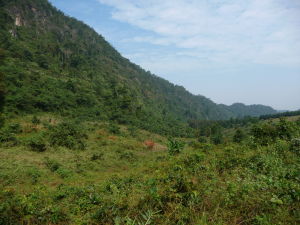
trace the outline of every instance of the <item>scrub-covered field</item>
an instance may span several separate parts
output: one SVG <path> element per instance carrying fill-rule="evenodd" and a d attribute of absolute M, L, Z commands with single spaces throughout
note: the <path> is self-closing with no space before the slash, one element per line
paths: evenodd
<path fill-rule="evenodd" d="M 297 224 L 300 220 L 300 183 L 300 156 L 299 121 L 291 122 L 282 120 L 274 122 L 261 122 L 246 128 L 241 128 L 232 135 L 226 136 L 222 144 L 213 144 L 204 137 L 200 140 L 167 138 L 131 127 L 122 127 L 112 124 L 71 121 L 49 115 L 40 115 L 8 120 L 1 130 L 0 169 L 0 224 L 131 224 L 212 224 Z"/>

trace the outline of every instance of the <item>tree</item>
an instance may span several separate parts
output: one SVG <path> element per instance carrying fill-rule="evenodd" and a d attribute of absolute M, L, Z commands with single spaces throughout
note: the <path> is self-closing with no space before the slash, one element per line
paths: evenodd
<path fill-rule="evenodd" d="M 4 72 L 3 74 L 0 70 L 0 127 L 4 126 L 3 125 L 4 120 L 3 117 L 2 113 L 4 105 L 5 88 L 4 79 Z M 4 50 L 2 49 L 0 49 L 0 66 L 4 64 L 5 54 Z"/>
<path fill-rule="evenodd" d="M 245 133 L 239 128 L 238 128 L 235 133 L 233 137 L 233 141 L 236 143 L 241 143 L 245 137 Z"/>

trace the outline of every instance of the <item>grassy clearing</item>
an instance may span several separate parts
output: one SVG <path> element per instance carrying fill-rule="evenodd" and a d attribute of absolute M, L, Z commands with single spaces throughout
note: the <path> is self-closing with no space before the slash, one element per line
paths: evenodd
<path fill-rule="evenodd" d="M 40 115 L 37 122 L 30 116 L 7 122 L 6 127 L 10 127 L 11 137 L 3 143 L 0 152 L 0 224 L 151 224 L 262 224 L 298 224 L 300 217 L 299 208 L 300 192 L 299 177 L 300 171 L 299 146 L 291 140 L 279 138 L 267 145 L 260 145 L 250 136 L 240 143 L 236 144 L 228 141 L 224 144 L 218 145 L 207 143 L 199 143 L 192 139 L 179 140 L 170 142 L 164 137 L 134 128 L 121 127 L 113 134 L 108 124 L 87 122 L 79 125 L 80 131 L 87 136 L 83 138 L 84 149 L 74 149 L 63 146 L 51 145 L 51 126 L 57 126 L 65 121 L 50 115 Z M 64 132 L 66 143 L 77 143 Z M 45 147 L 33 147 L 28 140 Z M 35 138 L 42 133 L 44 135 L 41 140 Z M 185 146 L 180 146 L 183 141 Z"/>

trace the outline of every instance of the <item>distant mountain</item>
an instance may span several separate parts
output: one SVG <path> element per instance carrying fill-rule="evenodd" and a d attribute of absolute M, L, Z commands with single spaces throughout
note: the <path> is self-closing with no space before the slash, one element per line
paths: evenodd
<path fill-rule="evenodd" d="M 289 112 L 289 110 L 277 110 L 277 113 L 280 113 Z"/>
<path fill-rule="evenodd" d="M 41 112 L 49 112 L 71 117 L 102 120 L 132 125 L 164 134 L 169 133 L 176 135 L 188 133 L 187 121 L 196 119 L 207 120 L 217 120 L 248 115 L 260 115 L 274 112 L 270 107 L 258 106 L 245 106 L 241 104 L 235 104 L 231 106 L 217 105 L 206 97 L 193 95 L 182 87 L 173 84 L 144 70 L 123 57 L 100 35 L 91 28 L 78 20 L 67 16 L 49 4 L 48 0 L 0 0 L 0 50 L 6 57 L 4 64 L 0 66 L 0 72 L 5 73 L 7 90 L 5 110 L 6 114 L 21 114 Z"/>
<path fill-rule="evenodd" d="M 236 117 L 241 118 L 247 116 L 257 117 L 262 115 L 266 115 L 278 113 L 278 111 L 277 111 L 271 107 L 262 105 L 246 105 L 242 103 L 235 103 L 229 106 L 224 105 L 220 105 L 220 106 L 229 111 L 233 113 Z"/>

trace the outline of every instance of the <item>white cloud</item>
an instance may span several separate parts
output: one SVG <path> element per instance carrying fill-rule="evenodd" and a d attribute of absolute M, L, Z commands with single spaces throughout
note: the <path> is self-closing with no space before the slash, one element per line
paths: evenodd
<path fill-rule="evenodd" d="M 144 30 L 151 31 L 153 35 L 149 36 L 138 36 L 126 41 L 137 42 L 146 42 L 160 46 L 173 46 L 178 48 L 178 54 L 181 54 L 183 48 L 186 55 L 200 58 L 215 63 L 256 63 L 267 64 L 300 65 L 300 4 L 295 0 L 184 0 L 97 0 L 101 3 L 113 7 L 112 18 L 122 22 L 127 23 Z"/>

